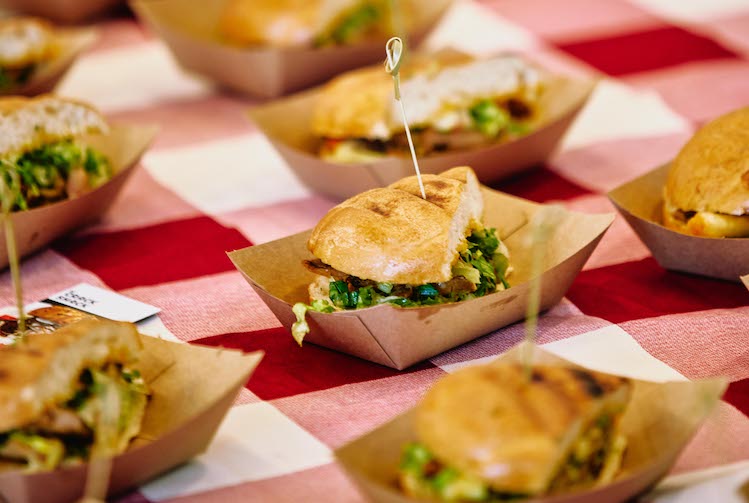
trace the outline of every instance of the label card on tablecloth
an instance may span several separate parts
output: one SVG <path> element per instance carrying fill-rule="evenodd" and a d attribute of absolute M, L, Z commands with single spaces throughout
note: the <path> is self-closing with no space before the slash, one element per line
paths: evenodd
<path fill-rule="evenodd" d="M 62 291 L 49 297 L 50 301 L 60 304 L 101 317 L 116 321 L 121 321 L 135 323 L 151 316 L 159 312 L 159 308 L 135 300 L 117 293 L 87 284 L 82 283 Z"/>

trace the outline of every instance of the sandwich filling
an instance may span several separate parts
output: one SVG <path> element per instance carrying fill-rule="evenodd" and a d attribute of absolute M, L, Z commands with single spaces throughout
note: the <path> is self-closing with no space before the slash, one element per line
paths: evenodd
<path fill-rule="evenodd" d="M 381 304 L 388 304 L 401 307 L 416 307 L 463 301 L 482 296 L 511 287 L 506 279 L 511 271 L 508 248 L 497 237 L 495 229 L 480 228 L 473 231 L 468 237 L 465 249 L 461 251 L 452 267 L 452 278 L 447 282 L 416 285 L 385 283 L 356 277 L 337 270 L 319 260 L 305 262 L 306 267 L 321 277 L 309 287 L 311 304 L 298 303 L 292 307 L 297 319 L 292 328 L 292 335 L 301 346 L 304 337 L 309 331 L 305 313 L 310 310 L 327 313 L 342 310 L 365 308 Z"/>
<path fill-rule="evenodd" d="M 113 174 L 110 162 L 103 154 L 92 148 L 70 139 L 56 141 L 18 155 L 4 157 L 0 159 L 0 172 L 10 193 L 12 204 L 11 211 L 25 210 L 64 199 L 79 196 L 107 182 Z"/>
<path fill-rule="evenodd" d="M 0 92 L 8 91 L 24 85 L 28 82 L 36 69 L 37 65 L 35 64 L 31 64 L 18 68 L 6 68 L 0 67 Z"/>
<path fill-rule="evenodd" d="M 402 490 L 411 496 L 448 501 L 504 501 L 528 498 L 536 495 L 499 490 L 491 487 L 478 477 L 463 473 L 437 460 L 424 444 L 414 441 L 404 447 L 399 470 L 399 484 Z M 604 413 L 589 425 L 572 445 L 571 449 L 555 474 L 550 480 L 546 493 L 559 493 L 573 488 L 607 483 L 613 479 L 614 475 L 618 472 L 626 445 L 626 438 L 616 433 L 615 415 Z"/>
<path fill-rule="evenodd" d="M 664 221 L 668 226 L 689 234 L 704 237 L 727 238 L 744 238 L 749 237 L 749 215 L 735 215 L 706 211 L 683 211 L 666 202 L 664 206 Z"/>
<path fill-rule="evenodd" d="M 17 20 L 10 19 L 0 24 L 0 92 L 11 90 L 27 83 L 39 64 L 47 60 L 52 56 L 54 51 L 53 34 L 46 24 L 33 19 Z"/>
<path fill-rule="evenodd" d="M 100 368 L 90 368 L 83 371 L 70 395 L 58 403 L 50 405 L 37 419 L 23 427 L 0 433 L 0 459 L 22 466 L 31 471 L 55 469 L 58 465 L 85 461 L 92 452 L 104 455 L 113 455 L 124 451 L 133 437 L 139 432 L 149 393 L 148 389 L 138 370 L 128 368 L 116 363 L 109 363 Z"/>
<path fill-rule="evenodd" d="M 381 2 L 369 2 L 362 2 L 354 7 L 344 11 L 335 17 L 326 29 L 315 38 L 314 43 L 315 47 L 322 47 L 334 45 L 344 45 L 354 43 L 366 36 L 377 32 L 385 17 L 384 6 Z"/>
<path fill-rule="evenodd" d="M 502 57 L 436 69 L 429 68 L 406 79 L 402 86 L 402 98 L 417 155 L 469 149 L 525 135 L 530 132 L 538 115 L 537 104 L 541 90 L 541 77 L 538 71 L 521 60 L 513 57 Z M 396 103 L 388 107 L 386 119 L 373 125 L 368 135 L 357 137 L 333 137 L 324 134 L 319 153 L 325 159 L 340 162 L 364 162 L 388 155 L 408 152 L 407 138 L 401 123 L 400 109 Z M 390 95 L 387 104 L 393 101 Z"/>

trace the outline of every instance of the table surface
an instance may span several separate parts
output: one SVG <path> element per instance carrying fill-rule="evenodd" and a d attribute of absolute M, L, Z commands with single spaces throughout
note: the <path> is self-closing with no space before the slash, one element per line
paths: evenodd
<path fill-rule="evenodd" d="M 309 228 L 335 203 L 306 190 L 244 114 L 260 101 L 219 92 L 207 82 L 181 72 L 162 43 L 128 17 L 99 22 L 99 41 L 73 68 L 57 91 L 95 103 L 114 121 L 160 124 L 161 134 L 103 221 L 23 261 L 25 299 L 30 303 L 82 281 L 109 288 L 164 309 L 144 330 L 181 341 L 267 352 L 264 360 L 237 400 L 208 452 L 192 463 L 149 484 L 121 501 L 360 501 L 362 497 L 332 460 L 332 450 L 412 406 L 436 378 L 475 360 L 498 355 L 522 339 L 522 324 L 510 326 L 401 372 L 395 371 L 309 344 L 300 349 L 225 256 L 225 251 L 262 243 Z M 431 47 L 451 45 L 480 54 L 506 49 L 523 52 L 554 71 L 601 78 L 593 97 L 563 141 L 562 148 L 548 163 L 494 187 L 539 202 L 560 201 L 570 209 L 595 213 L 615 211 L 604 195 L 608 190 L 671 159 L 699 124 L 749 102 L 749 2 L 738 0 L 638 0 L 519 0 L 478 3 L 458 2 L 428 42 Z M 685 451 L 674 469 L 676 484 L 703 470 L 749 459 L 749 293 L 742 285 L 664 271 L 619 215 L 563 301 L 540 318 L 539 342 L 573 360 L 632 375 L 657 378 L 727 376 L 732 382 L 717 411 Z M 710 490 L 727 492 L 747 478 L 738 473 L 690 489 L 686 494 L 661 497 L 665 501 L 713 501 Z M 0 301 L 13 302 L 7 271 L 0 280 Z"/>

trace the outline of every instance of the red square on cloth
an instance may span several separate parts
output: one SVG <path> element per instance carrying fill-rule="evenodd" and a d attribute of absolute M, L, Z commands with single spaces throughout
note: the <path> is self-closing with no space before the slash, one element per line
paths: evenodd
<path fill-rule="evenodd" d="M 741 284 L 701 277 L 677 272 L 667 271 L 660 267 L 652 257 L 584 271 L 577 277 L 566 296 L 585 314 L 602 318 L 614 323 L 678 313 L 724 308 L 736 308 L 749 304 L 749 291 Z"/>
<path fill-rule="evenodd" d="M 226 255 L 226 251 L 244 248 L 252 244 L 236 229 L 223 226 L 210 217 L 202 216 L 167 222 L 141 228 L 87 235 L 60 240 L 52 247 L 80 267 L 89 270 L 101 278 L 107 285 L 116 290 L 181 280 L 233 270 L 234 267 Z"/>
<path fill-rule="evenodd" d="M 605 38 L 587 40 L 576 42 L 558 44 L 559 48 L 605 73 L 616 76 L 655 70 L 688 62 L 726 58 L 738 58 L 738 55 L 711 39 L 674 26 L 666 26 L 649 30 L 623 34 Z"/>
<path fill-rule="evenodd" d="M 570 181 L 545 167 L 538 167 L 518 174 L 491 186 L 496 189 L 506 193 L 540 203 L 551 201 L 569 200 L 594 193 Z"/>
<path fill-rule="evenodd" d="M 723 400 L 731 404 L 747 416 L 749 416 L 749 378 L 730 383 L 726 392 L 723 398 Z"/>
<path fill-rule="evenodd" d="M 265 350 L 265 356 L 250 380 L 248 388 L 263 400 L 271 400 L 304 393 L 332 388 L 338 386 L 384 378 L 402 374 L 402 372 L 312 344 L 305 344 L 300 349 L 286 328 L 276 328 L 244 333 L 224 334 L 192 341 L 192 343 L 238 349 L 248 352 L 258 350 Z M 413 372 L 435 367 L 431 363 L 425 362 L 412 367 L 404 372 Z"/>

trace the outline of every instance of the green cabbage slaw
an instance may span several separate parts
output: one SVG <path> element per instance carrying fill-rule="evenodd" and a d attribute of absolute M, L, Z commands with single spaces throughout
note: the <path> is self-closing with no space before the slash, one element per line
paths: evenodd
<path fill-rule="evenodd" d="M 69 138 L 42 146 L 19 155 L 0 159 L 0 174 L 12 195 L 13 211 L 25 210 L 67 198 L 67 182 L 73 170 L 81 168 L 86 176 L 86 183 L 89 189 L 96 188 L 110 179 L 113 173 L 109 160 L 95 149 L 81 145 Z"/>
<path fill-rule="evenodd" d="M 383 282 L 354 288 L 351 281 L 334 280 L 329 283 L 329 299 L 324 300 L 318 299 L 309 304 L 297 303 L 292 309 L 297 319 L 291 330 L 292 335 L 300 346 L 309 329 L 305 314 L 309 311 L 331 313 L 337 310 L 349 310 L 365 308 L 382 304 L 388 304 L 400 307 L 417 307 L 457 302 L 483 296 L 501 289 L 506 289 L 510 287 L 506 279 L 509 266 L 509 261 L 494 228 L 475 230 L 467 239 L 468 245 L 452 268 L 453 278 L 461 277 L 473 283 L 473 291 L 454 291 L 441 293 L 440 284 L 430 283 L 416 286 L 398 285 Z"/>

